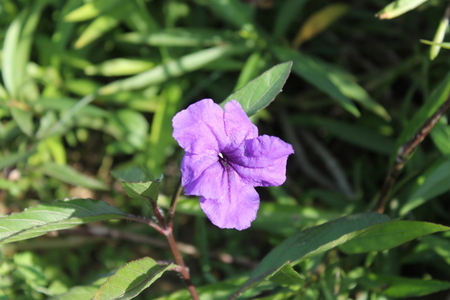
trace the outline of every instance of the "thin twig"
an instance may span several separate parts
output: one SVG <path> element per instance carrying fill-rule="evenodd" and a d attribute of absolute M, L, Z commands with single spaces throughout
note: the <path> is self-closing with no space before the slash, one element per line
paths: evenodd
<path fill-rule="evenodd" d="M 427 119 L 420 129 L 414 134 L 414 136 L 401 147 L 399 149 L 393 166 L 387 175 L 378 200 L 376 207 L 376 211 L 379 213 L 383 213 L 388 202 L 388 197 L 393 186 L 401 170 L 405 164 L 410 155 L 415 149 L 424 139 L 429 133 L 435 125 L 440 118 L 445 114 L 450 107 L 450 99 L 447 99 L 436 111 L 431 117 Z"/>
<path fill-rule="evenodd" d="M 181 254 L 178 248 L 172 232 L 172 227 L 168 228 L 167 227 L 167 231 L 165 235 L 172 253 L 174 257 L 176 264 L 180 266 L 181 268 L 180 273 L 182 276 L 186 284 L 190 294 L 191 294 L 192 299 L 196 300 L 200 299 L 197 292 L 195 287 L 192 282 L 189 271 L 185 264 Z"/>
<path fill-rule="evenodd" d="M 173 227 L 173 220 L 175 213 L 177 203 L 183 189 L 182 185 L 181 176 L 177 183 L 177 185 L 172 197 L 169 209 L 167 218 L 167 222 L 168 226 Z"/>

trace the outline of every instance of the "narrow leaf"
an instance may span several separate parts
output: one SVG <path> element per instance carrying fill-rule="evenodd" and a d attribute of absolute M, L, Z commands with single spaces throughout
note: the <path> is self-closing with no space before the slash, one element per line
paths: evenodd
<path fill-rule="evenodd" d="M 107 190 L 108 186 L 104 183 L 96 179 L 87 176 L 79 172 L 67 165 L 61 165 L 53 162 L 49 162 L 44 164 L 38 168 L 39 171 L 46 175 L 57 179 L 69 184 L 76 186 L 82 186 L 90 189 L 101 190 Z"/>
<path fill-rule="evenodd" d="M 220 58 L 240 53 L 246 52 L 250 49 L 244 45 L 226 45 L 224 46 L 219 46 L 192 53 L 182 57 L 157 66 L 150 70 L 128 78 L 126 79 L 115 81 L 105 86 L 99 90 L 99 93 L 104 95 L 116 93 L 120 91 L 133 90 L 148 87 L 149 85 L 161 83 L 171 78 L 175 78 L 192 71 L 199 69 L 207 64 Z"/>
<path fill-rule="evenodd" d="M 116 27 L 122 19 L 126 17 L 129 13 L 132 7 L 130 1 L 122 1 L 121 3 L 106 13 L 101 15 L 91 22 L 87 28 L 83 32 L 80 36 L 75 43 L 75 48 L 80 49 L 84 47 L 97 39 L 103 35 L 108 31 Z"/>
<path fill-rule="evenodd" d="M 357 282 L 375 292 L 380 293 L 389 297 L 403 298 L 404 297 L 416 297 L 428 295 L 443 290 L 450 289 L 450 282 L 434 280 L 426 280 L 394 276 L 373 274 L 368 275 Z"/>
<path fill-rule="evenodd" d="M 428 0 L 395 0 L 388 5 L 380 11 L 377 15 L 380 19 L 391 19 L 399 16 L 417 7 Z"/>
<path fill-rule="evenodd" d="M 335 247 L 355 237 L 356 232 L 363 229 L 378 223 L 389 221 L 389 218 L 385 215 L 374 213 L 361 214 L 344 217 L 315 227 L 309 228 L 287 239 L 269 253 L 252 273 L 248 281 L 234 296 L 235 298 L 244 291 L 249 288 L 260 283 L 264 279 L 270 277 L 282 267 L 288 263 L 294 265 L 307 258 L 317 255 Z"/>
<path fill-rule="evenodd" d="M 253 28 L 252 15 L 252 10 L 251 6 L 245 4 L 238 0 L 210 0 L 206 1 L 206 5 L 210 7 L 213 12 L 219 17 L 238 27 L 248 29 Z"/>
<path fill-rule="evenodd" d="M 232 100 L 236 100 L 240 102 L 244 110 L 248 115 L 252 115 L 257 112 L 257 111 L 266 107 L 270 104 L 281 91 L 290 73 L 292 65 L 292 62 L 286 62 L 281 64 L 280 64 L 273 67 L 255 79 L 250 82 L 240 89 L 226 98 L 222 104 L 224 104 Z"/>
<path fill-rule="evenodd" d="M 36 237 L 44 234 L 50 231 L 68 229 L 86 223 L 111 219 L 123 218 L 127 218 L 128 215 L 116 208 L 102 201 L 90 199 L 71 199 L 69 200 L 46 203 L 27 209 L 20 213 L 16 213 L 0 218 L 0 243 L 7 243 Z"/>
<path fill-rule="evenodd" d="M 430 97 L 419 110 L 415 114 L 411 120 L 405 125 L 403 130 L 396 142 L 396 146 L 391 156 L 392 161 L 396 156 L 398 148 L 410 139 L 424 123 L 428 118 L 432 116 L 435 111 L 447 100 L 450 95 L 450 72 L 448 72 L 446 76 L 436 88 L 432 92 Z"/>
<path fill-rule="evenodd" d="M 293 42 L 293 47 L 297 48 L 304 42 L 314 37 L 323 31 L 328 27 L 334 22 L 344 15 L 350 8 L 348 5 L 340 3 L 334 3 L 330 4 L 311 15 L 304 23 L 297 34 Z"/>
<path fill-rule="evenodd" d="M 107 1 L 96 1 L 88 2 L 81 6 L 73 10 L 64 17 L 64 21 L 69 22 L 79 22 L 89 20 L 109 11 L 111 9 L 119 4 L 122 0 L 111 0 Z"/>
<path fill-rule="evenodd" d="M 441 194 L 450 190 L 450 186 L 448 183 L 450 180 L 450 157 L 445 157 L 428 168 L 423 174 L 418 177 L 410 195 L 403 206 L 400 210 L 400 215 L 404 215 L 413 209 L 423 204 L 427 201 Z"/>
<path fill-rule="evenodd" d="M 297 19 L 299 15 L 300 17 L 302 7 L 305 5 L 308 0 L 285 0 L 278 11 L 279 11 L 276 18 L 273 32 L 273 36 L 277 38 L 283 37 L 289 28 L 293 21 Z"/>
<path fill-rule="evenodd" d="M 160 277 L 165 271 L 173 266 L 172 264 L 164 266 L 160 265 L 155 261 L 149 257 L 145 257 L 128 263 L 117 270 L 115 274 L 109 277 L 105 283 L 100 288 L 92 300 L 108 300 L 119 299 L 123 300 L 128 299 L 132 299 L 138 295 Z"/>
<path fill-rule="evenodd" d="M 449 227 L 431 223 L 414 221 L 393 220 L 385 223 L 377 224 L 365 229 L 361 230 L 354 239 L 340 246 L 340 249 L 349 254 L 387 250 L 419 237 L 437 232 L 446 231 L 450 230 Z"/>
<path fill-rule="evenodd" d="M 228 32 L 221 30 L 202 29 L 192 28 L 188 30 L 180 28 L 168 28 L 146 34 L 142 34 L 135 32 L 125 34 L 118 37 L 117 41 L 136 44 L 146 44 L 152 46 L 161 46 L 184 47 L 197 47 L 201 46 L 206 47 L 219 45 L 225 42 L 224 36 L 225 37 L 230 34 Z"/>
<path fill-rule="evenodd" d="M 337 101 L 342 107 L 352 114 L 356 116 L 360 115 L 359 111 L 350 99 L 360 102 L 365 107 L 387 120 L 391 119 L 384 108 L 373 100 L 362 87 L 358 85 L 351 75 L 341 70 L 318 59 L 304 54 L 295 50 L 281 47 L 273 47 L 272 50 L 280 61 L 293 60 L 293 72 L 320 90 L 327 94 L 333 99 Z"/>
<path fill-rule="evenodd" d="M 436 123 L 435 127 L 431 130 L 430 135 L 435 145 L 443 155 L 450 155 L 450 126 L 442 119 Z"/>
<path fill-rule="evenodd" d="M 15 121 L 22 131 L 24 133 L 30 137 L 33 135 L 33 115 L 31 111 L 26 110 L 16 107 L 11 107 L 11 113 Z"/>
<path fill-rule="evenodd" d="M 442 43 L 444 39 L 447 29 L 449 25 L 450 12 L 450 8 L 446 8 L 444 15 L 440 22 L 437 30 L 436 31 L 433 41 L 435 44 L 430 47 L 430 51 L 429 54 L 430 60 L 434 60 L 437 56 L 440 51 L 440 48 L 439 43 Z"/>

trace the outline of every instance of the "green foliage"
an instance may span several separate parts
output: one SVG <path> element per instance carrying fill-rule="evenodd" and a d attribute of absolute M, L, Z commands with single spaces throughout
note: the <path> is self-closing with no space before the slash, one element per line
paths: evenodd
<path fill-rule="evenodd" d="M 168 262 L 174 259 L 159 233 L 169 232 L 161 223 L 169 218 L 182 154 L 172 137 L 171 119 L 178 111 L 203 98 L 213 98 L 218 104 L 237 99 L 262 133 L 279 136 L 294 146 L 296 153 L 289 159 L 287 181 L 283 186 L 258 190 L 262 199 L 258 215 L 251 228 L 242 232 L 220 230 L 208 223 L 197 199 L 181 196 L 177 204 L 173 230 L 201 299 L 359 299 L 386 299 L 416 297 L 441 292 L 445 296 L 450 288 L 449 215 L 448 211 L 450 134 L 447 118 L 442 118 L 408 161 L 389 197 L 386 215 L 372 212 L 387 171 L 394 164 L 397 151 L 450 96 L 446 34 L 449 19 L 445 1 L 387 0 L 342 5 L 329 1 L 288 0 L 284 1 L 195 0 L 191 1 L 96 0 L 89 1 L 6 0 L 0 3 L 1 69 L 0 96 L 0 208 L 0 299 L 188 299 L 192 299 L 179 277 L 172 275 L 182 267 Z"/>

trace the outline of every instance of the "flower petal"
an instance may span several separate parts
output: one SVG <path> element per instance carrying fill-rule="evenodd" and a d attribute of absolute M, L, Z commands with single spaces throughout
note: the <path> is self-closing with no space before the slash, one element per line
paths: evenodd
<path fill-rule="evenodd" d="M 218 161 L 214 162 L 209 157 L 191 154 L 187 153 L 182 161 L 183 183 L 186 195 L 197 195 L 202 196 L 201 200 L 201 207 L 212 223 L 221 228 L 234 228 L 241 230 L 249 227 L 252 221 L 256 218 L 256 214 L 259 206 L 259 196 L 253 187 L 243 182 L 237 173 L 229 166 L 224 166 Z M 198 166 L 198 170 L 194 169 Z"/>
<path fill-rule="evenodd" d="M 276 137 L 263 135 L 254 139 L 246 140 L 243 146 L 230 153 L 226 153 L 228 161 L 233 168 L 239 175 L 245 183 L 255 186 L 277 186 L 282 184 L 286 179 L 286 164 L 288 156 L 294 153 L 293 147 L 289 144 Z"/>
<path fill-rule="evenodd" d="M 175 115 L 172 121 L 174 131 L 173 136 L 184 150 L 188 152 L 200 154 L 218 154 L 220 150 L 229 142 L 224 127 L 224 113 L 221 107 L 210 99 L 204 99 L 191 105 L 186 109 L 181 111 Z"/>
<path fill-rule="evenodd" d="M 182 184 L 185 189 L 185 193 L 188 195 L 196 195 L 200 196 L 205 194 L 214 195 L 215 190 L 217 189 L 217 183 L 213 181 L 218 179 L 218 176 L 223 176 L 223 170 L 221 165 L 218 161 L 218 155 L 212 155 L 208 156 L 204 155 L 199 155 L 190 153 L 186 153 L 181 164 L 182 180 Z"/>
<path fill-rule="evenodd" d="M 232 100 L 225 104 L 225 112 L 224 116 L 225 130 L 229 138 L 229 145 L 223 151 L 229 151 L 233 150 L 241 145 L 243 141 L 248 139 L 252 139 L 258 136 L 258 130 L 256 126 L 252 123 L 242 108 L 241 104 L 237 100 Z"/>
<path fill-rule="evenodd" d="M 250 186 L 243 183 L 235 173 L 228 174 L 230 175 L 234 174 L 235 178 L 231 178 L 228 187 L 224 190 L 221 198 L 219 199 L 203 197 L 200 198 L 200 205 L 203 210 L 212 223 L 220 228 L 225 228 L 241 230 L 250 227 L 252 221 L 256 219 L 257 211 L 259 207 L 259 196 L 253 187 Z M 216 194 L 220 194 L 217 191 Z"/>

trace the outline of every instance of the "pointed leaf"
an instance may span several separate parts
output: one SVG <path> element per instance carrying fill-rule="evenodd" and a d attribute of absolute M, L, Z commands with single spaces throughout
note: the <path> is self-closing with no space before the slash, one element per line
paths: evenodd
<path fill-rule="evenodd" d="M 132 299 L 138 295 L 160 277 L 165 271 L 173 266 L 172 264 L 164 266 L 160 265 L 155 261 L 149 257 L 145 257 L 128 263 L 117 270 L 115 274 L 109 277 L 105 283 L 100 288 L 93 298 L 95 300 Z"/>
<path fill-rule="evenodd" d="M 387 250 L 419 237 L 437 232 L 446 231 L 450 230 L 450 227 L 440 225 L 426 222 L 395 220 L 384 223 L 377 224 L 365 229 L 361 230 L 354 239 L 340 246 L 341 250 L 349 254 Z"/>
<path fill-rule="evenodd" d="M 120 181 L 133 182 L 154 181 L 155 179 L 153 175 L 138 167 L 134 166 L 126 168 L 112 171 L 111 173 L 116 179 Z"/>
<path fill-rule="evenodd" d="M 359 280 L 358 283 L 378 293 L 391 297 L 401 298 L 402 297 L 417 297 L 431 294 L 443 290 L 450 289 L 450 282 L 434 280 L 426 280 L 394 276 L 373 274 L 368 274 L 367 276 Z"/>
<path fill-rule="evenodd" d="M 148 198 L 152 199 L 153 201 L 157 201 L 159 190 L 162 180 L 158 179 L 154 181 L 140 182 L 121 182 L 122 186 L 128 195 L 128 197 L 141 199 L 148 203 Z"/>
<path fill-rule="evenodd" d="M 110 0 L 108 1 L 96 1 L 88 2 L 81 6 L 71 11 L 71 12 L 64 16 L 64 22 L 80 22 L 88 20 L 96 17 L 102 14 L 107 12 L 111 9 L 119 4 L 122 0 Z"/>
<path fill-rule="evenodd" d="M 417 7 L 428 0 L 395 0 L 388 5 L 380 11 L 377 15 L 380 19 L 391 19 L 401 15 L 408 11 L 413 9 Z"/>
<path fill-rule="evenodd" d="M 293 42 L 293 47 L 297 48 L 304 42 L 311 39 L 323 31 L 327 28 L 334 22 L 344 15 L 350 8 L 348 5 L 341 3 L 334 3 L 328 5 L 312 14 L 304 23 Z"/>
<path fill-rule="evenodd" d="M 222 104 L 222 105 L 232 100 L 236 100 L 240 102 L 247 115 L 252 115 L 257 112 L 257 111 L 266 107 L 270 104 L 281 91 L 290 73 L 292 65 L 292 62 L 287 62 L 280 64 L 273 67 L 256 78 L 234 93 L 227 97 L 227 98 Z"/>
<path fill-rule="evenodd" d="M 450 157 L 445 157 L 428 168 L 422 175 L 418 177 L 410 195 L 400 211 L 400 215 L 404 215 L 413 209 L 423 204 L 427 201 L 441 194 L 450 190 L 450 186 L 448 183 L 450 180 Z"/>
<path fill-rule="evenodd" d="M 44 174 L 48 176 L 52 177 L 69 184 L 76 186 L 82 186 L 90 189 L 99 190 L 108 190 L 108 186 L 104 183 L 96 179 L 87 176 L 66 165 L 62 165 L 52 162 L 48 162 L 39 167 L 38 170 Z"/>
<path fill-rule="evenodd" d="M 239 296 L 242 292 L 251 287 L 258 284 L 263 280 L 270 277 L 288 263 L 294 265 L 307 258 L 317 255 L 335 247 L 355 237 L 358 231 L 378 223 L 389 221 L 389 219 L 386 215 L 375 213 L 364 213 L 345 217 L 317 226 L 307 229 L 285 240 L 278 246 L 269 253 L 252 273 L 248 281 L 233 297 Z"/>
<path fill-rule="evenodd" d="M 86 223 L 111 219 L 116 219 L 120 218 L 125 219 L 129 216 L 117 208 L 110 205 L 103 201 L 90 199 L 69 199 L 71 200 L 57 201 L 43 204 L 27 209 L 22 212 L 13 214 L 0 218 L 0 243 L 7 243 L 36 237 L 44 234 L 50 231 L 68 229 Z"/>
<path fill-rule="evenodd" d="M 391 162 L 396 157 L 398 148 L 410 139 L 424 123 L 428 118 L 432 116 L 437 109 L 447 100 L 450 95 L 450 72 L 448 72 L 446 76 L 436 88 L 432 92 L 430 97 L 415 114 L 411 120 L 405 125 L 403 130 L 396 142 L 396 146 L 391 156 Z"/>
<path fill-rule="evenodd" d="M 20 109 L 22 108 L 15 107 L 11 107 L 11 113 L 15 121 L 22 131 L 24 133 L 30 137 L 33 135 L 33 120 L 32 122 L 33 115 L 31 111 Z"/>
<path fill-rule="evenodd" d="M 368 109 L 387 120 L 391 119 L 389 115 L 383 107 L 372 99 L 367 93 L 354 79 L 351 75 L 340 69 L 316 58 L 307 55 L 298 51 L 291 49 L 279 47 L 273 47 L 272 50 L 280 61 L 292 60 L 293 64 L 292 68 L 293 72 L 328 95 L 335 100 L 345 109 L 352 114 L 356 116 L 360 115 L 359 111 L 350 99 L 355 100 Z"/>
<path fill-rule="evenodd" d="M 246 52 L 250 50 L 249 46 L 240 44 L 241 45 L 226 45 L 214 47 L 188 54 L 182 57 L 157 66 L 148 71 L 139 74 L 122 80 L 115 81 L 101 88 L 98 92 L 102 95 L 107 95 L 119 92 L 120 91 L 128 91 L 148 87 L 149 85 L 161 83 L 171 78 L 177 77 L 200 68 L 218 59 L 240 53 Z"/>

